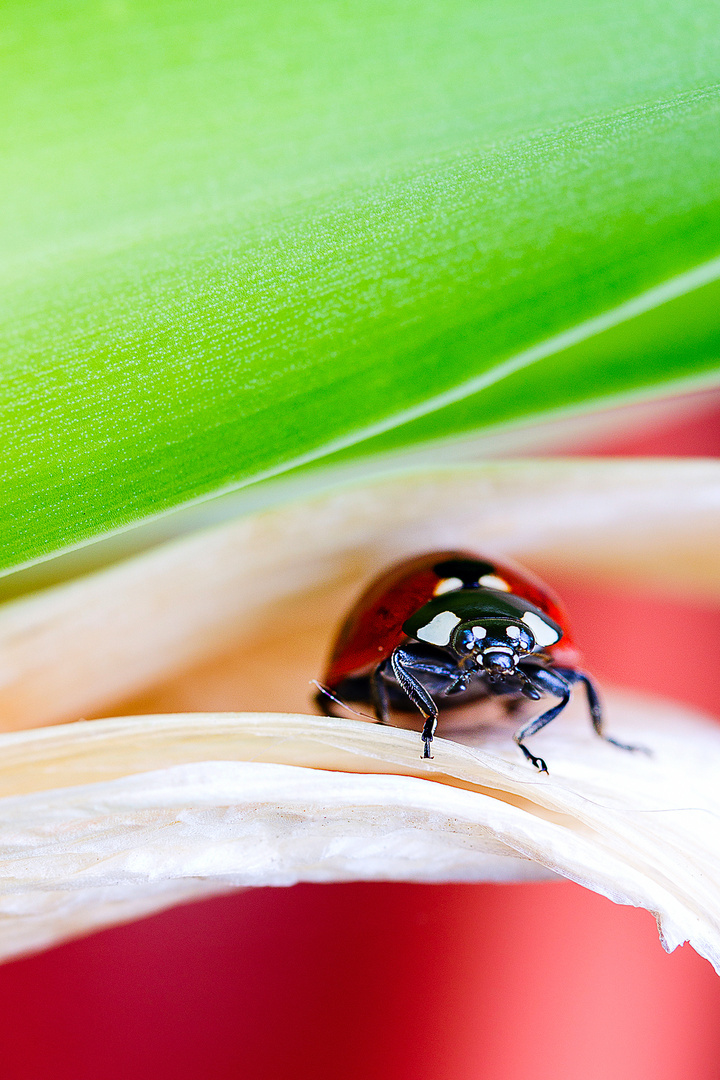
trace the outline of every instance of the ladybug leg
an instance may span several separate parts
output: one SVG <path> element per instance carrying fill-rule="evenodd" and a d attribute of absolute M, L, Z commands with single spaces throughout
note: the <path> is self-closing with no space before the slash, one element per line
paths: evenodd
<path fill-rule="evenodd" d="M 422 733 L 424 745 L 423 758 L 430 758 L 430 744 L 434 735 L 438 719 L 438 710 L 435 703 L 426 690 L 408 669 L 407 662 L 412 659 L 404 655 L 401 646 L 394 650 L 389 659 L 393 672 L 398 683 L 407 696 L 422 714 L 425 721 Z"/>
<path fill-rule="evenodd" d="M 548 724 L 559 715 L 568 703 L 570 696 L 570 682 L 555 671 L 542 668 L 535 667 L 531 670 L 523 669 L 531 687 L 543 692 L 552 694 L 561 698 L 560 702 L 543 713 L 538 717 L 531 721 L 514 734 L 513 738 L 527 759 L 541 772 L 548 773 L 547 765 L 544 760 L 532 754 L 524 744 L 524 740 L 532 736 Z"/>
<path fill-rule="evenodd" d="M 314 699 L 316 704 L 324 715 L 330 717 L 337 718 L 337 714 L 333 709 L 333 704 L 339 705 L 342 708 L 360 717 L 370 720 L 373 718 L 366 714 L 357 711 L 350 704 L 334 694 L 332 690 L 313 680 L 319 689 Z"/>
<path fill-rule="evenodd" d="M 333 699 L 325 691 L 321 689 L 314 695 L 314 702 L 321 711 L 324 716 L 331 717 L 335 715 L 332 709 Z"/>
<path fill-rule="evenodd" d="M 650 753 L 647 747 L 625 744 L 607 735 L 603 729 L 603 721 L 601 704 L 597 690 L 589 676 L 582 672 L 572 669 L 556 669 L 569 683 L 580 682 L 584 685 L 593 727 L 596 733 L 607 742 L 622 749 L 635 752 Z"/>
<path fill-rule="evenodd" d="M 377 666 L 370 677 L 370 690 L 371 700 L 375 714 L 378 723 L 385 724 L 389 723 L 390 717 L 390 709 L 389 698 L 387 688 L 385 681 L 385 674 L 387 663 L 386 661 Z"/>

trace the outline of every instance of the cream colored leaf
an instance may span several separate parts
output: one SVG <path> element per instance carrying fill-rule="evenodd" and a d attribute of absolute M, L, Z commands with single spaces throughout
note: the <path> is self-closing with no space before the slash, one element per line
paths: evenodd
<path fill-rule="evenodd" d="M 626 753 L 595 738 L 580 707 L 533 741 L 549 762 L 551 776 L 539 776 L 521 759 L 504 726 L 435 741 L 433 761 L 422 761 L 418 733 L 356 721 L 294 715 L 188 715 L 121 718 L 5 735 L 0 740 L 0 955 L 7 957 L 44 946 L 95 927 L 129 919 L 185 899 L 241 886 L 366 879 L 434 881 L 528 880 L 560 874 L 622 903 L 646 907 L 656 915 L 663 943 L 669 949 L 686 940 L 720 969 L 720 728 L 672 704 L 614 695 L 607 708 L 612 733 L 650 746 L 654 756 Z"/>

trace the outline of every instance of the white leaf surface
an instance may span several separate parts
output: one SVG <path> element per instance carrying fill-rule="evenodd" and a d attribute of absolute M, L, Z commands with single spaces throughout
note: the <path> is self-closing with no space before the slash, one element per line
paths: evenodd
<path fill-rule="evenodd" d="M 117 718 L 0 736 L 0 956 L 6 958 L 191 898 L 236 887 L 344 880 L 486 881 L 530 880 L 560 874 L 624 904 L 646 907 L 656 915 L 663 943 L 669 949 L 686 940 L 720 969 L 720 727 L 676 705 L 616 694 L 607 701 L 611 732 L 652 748 L 652 757 L 624 752 L 594 737 L 580 704 L 532 741 L 549 763 L 551 776 L 537 775 L 521 758 L 505 727 L 490 727 L 435 740 L 433 760 L 423 761 L 418 733 L 351 720 L 292 715 L 187 715 Z"/>

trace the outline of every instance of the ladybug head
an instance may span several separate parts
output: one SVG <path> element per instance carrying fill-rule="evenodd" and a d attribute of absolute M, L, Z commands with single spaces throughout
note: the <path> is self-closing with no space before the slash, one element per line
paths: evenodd
<path fill-rule="evenodd" d="M 483 619 L 481 624 L 464 622 L 458 626 L 452 636 L 450 644 L 453 649 L 465 662 L 468 667 L 474 667 L 488 674 L 500 677 L 514 672 L 518 661 L 536 648 L 535 637 L 523 622 L 505 619 Z"/>
<path fill-rule="evenodd" d="M 497 677 L 514 672 L 519 661 L 529 654 L 557 643 L 563 635 L 562 627 L 541 610 L 522 597 L 487 589 L 467 589 L 436 597 L 417 610 L 403 625 L 404 633 L 436 646 L 450 649 L 461 661 L 464 668 Z"/>

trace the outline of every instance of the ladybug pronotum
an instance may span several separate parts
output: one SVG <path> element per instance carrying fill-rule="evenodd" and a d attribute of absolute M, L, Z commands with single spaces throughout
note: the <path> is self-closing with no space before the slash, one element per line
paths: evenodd
<path fill-rule="evenodd" d="M 581 658 L 570 637 L 565 612 L 551 591 L 530 572 L 510 564 L 460 551 L 434 552 L 401 562 L 379 577 L 356 602 L 339 633 L 323 680 L 331 695 L 321 691 L 315 700 L 326 715 L 332 715 L 333 698 L 372 704 L 378 722 L 388 723 L 391 709 L 417 710 L 423 715 L 423 757 L 429 757 L 440 709 L 495 696 L 512 712 L 524 698 L 536 701 L 546 694 L 558 698 L 558 702 L 517 730 L 513 738 L 529 762 L 542 772 L 547 772 L 546 762 L 532 753 L 524 742 L 560 714 L 569 701 L 573 684 L 583 684 L 594 729 L 605 740 L 627 750 L 637 749 L 610 738 L 603 731 L 601 706 L 595 685 L 579 666 Z"/>

